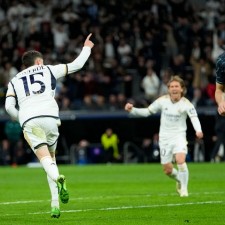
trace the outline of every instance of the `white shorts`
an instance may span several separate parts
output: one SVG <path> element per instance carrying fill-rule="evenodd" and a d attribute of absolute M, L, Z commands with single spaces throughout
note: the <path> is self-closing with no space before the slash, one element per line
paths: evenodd
<path fill-rule="evenodd" d="M 49 117 L 38 117 L 40 118 L 35 118 L 30 120 L 26 122 L 23 128 L 24 137 L 34 152 L 41 146 L 43 145 L 47 145 L 50 152 L 54 152 L 56 150 L 57 142 L 59 136 L 58 127 L 60 124 L 60 120 L 58 119 L 53 118 Z"/>
<path fill-rule="evenodd" d="M 183 153 L 187 154 L 188 149 L 187 148 L 187 142 L 186 138 L 182 137 L 177 138 L 176 136 L 176 138 L 169 140 L 167 140 L 159 141 L 160 153 L 161 164 L 166 164 L 172 162 L 173 160 L 174 155 L 178 153 Z"/>

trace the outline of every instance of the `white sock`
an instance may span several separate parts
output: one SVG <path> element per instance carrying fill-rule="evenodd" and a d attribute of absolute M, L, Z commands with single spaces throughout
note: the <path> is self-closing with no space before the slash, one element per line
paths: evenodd
<path fill-rule="evenodd" d="M 188 186 L 189 174 L 188 168 L 186 163 L 182 163 L 184 164 L 179 164 L 177 165 L 178 169 L 178 177 L 181 183 L 181 189 L 187 189 Z"/>
<path fill-rule="evenodd" d="M 47 179 L 49 186 L 51 194 L 51 207 L 55 207 L 59 208 L 58 192 L 58 188 L 56 182 L 54 181 L 47 175 Z"/>
<path fill-rule="evenodd" d="M 55 161 L 54 162 L 50 156 L 47 156 L 43 158 L 40 161 L 40 162 L 42 165 L 47 174 L 52 180 L 56 182 L 57 178 L 58 178 L 59 174 L 58 168 Z"/>
<path fill-rule="evenodd" d="M 178 173 L 177 169 L 173 168 L 172 171 L 172 173 L 168 176 L 171 178 L 177 181 L 179 181 L 178 177 Z"/>

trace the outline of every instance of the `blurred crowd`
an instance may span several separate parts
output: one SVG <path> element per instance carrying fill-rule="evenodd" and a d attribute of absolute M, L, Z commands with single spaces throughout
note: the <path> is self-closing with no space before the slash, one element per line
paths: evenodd
<path fill-rule="evenodd" d="M 34 49 L 42 52 L 45 58 L 44 63 L 48 64 L 67 63 L 72 61 L 80 52 L 86 37 L 89 33 L 93 33 L 92 39 L 95 44 L 90 58 L 82 70 L 59 81 L 56 91 L 56 98 L 59 104 L 60 110 L 116 110 L 123 109 L 125 102 L 129 100 L 137 105 L 146 106 L 159 96 L 167 92 L 167 82 L 172 74 L 180 75 L 185 81 L 187 86 L 187 96 L 195 106 L 214 106 L 215 76 L 215 58 L 224 51 L 222 47 L 225 42 L 225 0 L 192 1 L 184 0 L 131 0 L 127 1 L 105 0 L 11 0 L 0 0 L 0 107 L 4 105 L 6 88 L 10 79 L 22 69 L 21 56 L 27 50 Z"/>

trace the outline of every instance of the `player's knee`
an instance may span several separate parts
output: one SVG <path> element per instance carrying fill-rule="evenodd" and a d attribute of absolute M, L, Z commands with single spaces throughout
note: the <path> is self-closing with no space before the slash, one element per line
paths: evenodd
<path fill-rule="evenodd" d="M 168 166 L 164 166 L 163 169 L 164 174 L 169 176 L 170 175 L 172 174 L 172 167 Z"/>
<path fill-rule="evenodd" d="M 186 154 L 182 153 L 178 153 L 178 155 L 177 153 L 175 159 L 177 164 L 181 164 L 180 165 L 185 163 L 186 161 Z"/>
<path fill-rule="evenodd" d="M 183 164 L 177 164 L 178 170 L 182 172 L 187 170 L 187 164 L 185 163 L 181 163 Z"/>

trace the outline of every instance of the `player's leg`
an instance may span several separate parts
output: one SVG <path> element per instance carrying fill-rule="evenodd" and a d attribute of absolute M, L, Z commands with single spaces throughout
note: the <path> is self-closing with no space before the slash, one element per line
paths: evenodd
<path fill-rule="evenodd" d="M 60 175 L 59 174 L 58 168 L 56 164 L 55 157 L 52 157 L 46 145 L 41 147 L 35 151 L 36 155 L 43 167 L 46 172 L 47 176 L 47 179 L 49 186 L 51 194 L 51 217 L 54 218 L 59 218 L 60 216 L 60 210 L 58 197 L 59 193 L 58 192 L 58 188 L 57 181 Z"/>
<path fill-rule="evenodd" d="M 31 120 L 26 123 L 23 128 L 24 137 L 39 160 L 46 173 L 47 173 L 50 178 L 56 182 L 59 175 L 58 170 L 58 169 L 55 162 L 53 161 L 51 156 L 47 145 L 48 145 L 46 133 L 46 129 L 51 129 L 51 124 L 46 123 L 46 122 L 45 118 L 37 118 L 32 120 Z M 44 122 L 45 126 L 44 128 L 43 124 Z"/>
<path fill-rule="evenodd" d="M 69 193 L 66 186 L 66 180 L 65 176 L 61 174 L 57 178 L 57 182 L 56 180 L 57 186 L 58 194 L 62 203 L 68 203 L 69 199 Z M 55 151 L 53 151 L 51 150 L 55 148 L 53 146 L 56 146 L 56 142 L 55 144 L 48 149 L 50 149 L 50 153 L 52 158 L 56 165 Z"/>
<path fill-rule="evenodd" d="M 60 215 L 58 199 L 58 193 L 57 180 L 59 177 L 59 173 L 58 168 L 55 161 L 55 158 L 52 157 L 47 146 L 47 137 L 46 133 L 50 130 L 52 125 L 54 121 L 50 123 L 44 118 L 38 119 L 38 118 L 30 121 L 26 123 L 23 130 L 24 134 L 24 136 L 26 140 L 37 157 L 42 165 L 42 166 L 46 172 L 51 193 L 52 197 L 53 200 L 51 204 L 53 205 L 51 213 L 52 217 L 54 217 L 58 218 Z M 43 125 L 44 122 L 44 127 Z"/>
<path fill-rule="evenodd" d="M 172 149 L 172 145 L 167 142 L 162 142 L 162 140 L 159 144 L 160 150 L 160 158 L 164 173 L 169 177 L 174 180 L 176 181 L 176 189 L 179 194 L 180 192 L 180 181 L 178 175 L 178 170 L 175 168 L 174 167 L 172 161 L 173 163 L 173 156 Z"/>
<path fill-rule="evenodd" d="M 55 218 L 59 218 L 60 214 L 60 207 L 59 203 L 58 188 L 57 183 L 54 181 L 47 175 L 47 179 L 49 186 L 51 194 L 51 217 Z M 50 152 L 52 159 L 55 163 L 56 165 L 55 154 Z"/>
<path fill-rule="evenodd" d="M 56 150 L 58 137 L 59 135 L 58 130 L 58 126 L 56 122 L 55 125 L 53 125 L 50 131 L 51 132 L 47 132 L 47 140 L 49 144 L 49 146 L 48 148 L 51 155 L 52 159 L 55 163 L 56 167 L 57 166 L 56 162 L 55 153 Z M 69 194 L 66 185 L 66 180 L 65 176 L 61 174 L 62 175 L 59 175 L 56 182 L 57 184 L 58 192 L 61 202 L 65 204 L 66 203 L 68 203 L 69 199 Z"/>
<path fill-rule="evenodd" d="M 176 137 L 173 141 L 172 150 L 174 157 L 175 155 L 175 160 L 177 165 L 178 173 L 178 178 L 180 182 L 180 196 L 183 197 L 187 197 L 188 195 L 188 187 L 189 173 L 188 168 L 186 162 L 186 157 L 188 149 L 187 148 L 187 141 L 185 137 L 181 136 L 177 138 Z"/>
<path fill-rule="evenodd" d="M 59 218 L 60 216 L 60 210 L 58 196 L 58 191 L 57 180 L 59 177 L 59 173 L 58 168 L 55 161 L 50 155 L 48 150 L 48 148 L 46 153 L 48 152 L 49 155 L 47 156 L 43 154 L 43 147 L 40 151 L 40 149 L 36 151 L 36 154 L 42 165 L 47 175 L 47 179 L 49 186 L 51 194 L 51 217 L 54 218 Z"/>
<path fill-rule="evenodd" d="M 177 153 L 175 156 L 176 161 L 178 170 L 178 177 L 180 181 L 181 185 L 180 196 L 183 197 L 187 197 L 188 195 L 188 185 L 189 175 L 189 171 L 185 159 L 186 161 L 186 154 L 184 153 Z"/>
<path fill-rule="evenodd" d="M 164 173 L 169 177 L 177 182 L 177 184 L 176 188 L 179 194 L 180 185 L 180 181 L 178 176 L 178 172 L 176 168 L 174 168 L 172 163 L 165 163 L 167 164 L 162 164 Z"/>
<path fill-rule="evenodd" d="M 45 171 L 47 175 L 47 179 L 49 186 L 51 194 L 51 199 L 52 197 L 51 204 L 51 217 L 55 218 L 59 218 L 60 214 L 59 204 L 58 197 L 58 191 L 57 180 L 59 177 L 59 173 L 58 168 L 56 164 L 55 160 L 53 160 L 49 152 L 47 145 L 44 145 L 34 150 L 35 153 Z"/>
<path fill-rule="evenodd" d="M 159 142 L 160 154 L 160 159 L 163 169 L 163 171 L 166 175 L 175 180 L 178 181 L 178 172 L 176 168 L 174 168 L 172 163 L 173 159 L 172 149 L 171 145 L 167 142 L 163 142 L 161 141 Z"/>
<path fill-rule="evenodd" d="M 58 168 L 55 161 L 52 158 L 49 152 L 47 145 L 44 145 L 35 150 L 35 153 L 41 164 L 47 174 L 53 181 L 57 182 L 57 180 L 59 176 Z"/>
<path fill-rule="evenodd" d="M 175 168 L 174 168 L 172 163 L 165 163 L 167 164 L 162 164 L 164 173 L 169 177 L 174 180 L 176 181 L 176 190 L 180 196 L 181 190 L 181 184 L 180 180 L 178 176 L 178 170 Z"/>
<path fill-rule="evenodd" d="M 178 176 L 178 172 L 176 168 L 174 168 L 172 163 L 168 163 L 161 165 L 163 166 L 163 170 L 165 174 L 176 181 L 179 181 Z"/>

